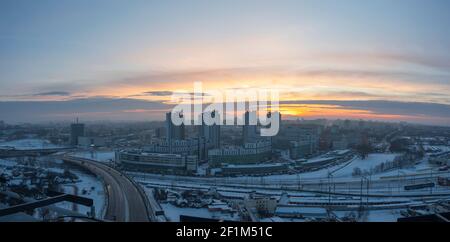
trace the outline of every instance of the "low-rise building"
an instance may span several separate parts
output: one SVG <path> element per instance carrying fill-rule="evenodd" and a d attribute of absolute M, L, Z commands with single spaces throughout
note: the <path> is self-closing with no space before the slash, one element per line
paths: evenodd
<path fill-rule="evenodd" d="M 126 151 L 116 151 L 116 162 L 124 168 L 128 170 L 136 171 L 151 172 L 163 173 L 180 174 L 187 174 L 196 173 L 198 165 L 198 160 L 197 156 L 191 155 L 172 154 L 150 153 L 138 150 L 130 150 Z"/>
<path fill-rule="evenodd" d="M 277 200 L 276 198 L 262 195 L 259 195 L 255 193 L 250 193 L 244 200 L 244 204 L 246 208 L 251 210 L 255 209 L 259 214 L 264 215 L 272 215 L 275 213 L 277 206 Z"/>

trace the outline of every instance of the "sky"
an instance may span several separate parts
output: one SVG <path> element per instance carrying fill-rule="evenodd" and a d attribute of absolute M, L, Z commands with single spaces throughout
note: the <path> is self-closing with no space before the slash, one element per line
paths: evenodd
<path fill-rule="evenodd" d="M 402 121 L 450 125 L 450 0 L 347 0 L 343 1 L 327 0 L 219 0 L 215 1 L 199 0 L 58 0 L 1 0 L 0 5 L 0 114 L 0 119 L 10 122 L 28 122 L 33 119 L 48 120 L 73 119 L 76 115 L 88 119 L 163 119 L 162 112 L 170 108 L 168 102 L 171 92 L 178 90 L 191 91 L 194 81 L 202 81 L 205 92 L 240 88 L 270 88 L 281 92 L 282 110 L 287 116 L 303 118 L 342 118 Z M 31 116 L 31 106 L 40 111 Z"/>

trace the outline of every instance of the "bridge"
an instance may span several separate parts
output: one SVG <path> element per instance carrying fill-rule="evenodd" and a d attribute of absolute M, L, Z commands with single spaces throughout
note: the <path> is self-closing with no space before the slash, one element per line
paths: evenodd
<path fill-rule="evenodd" d="M 108 201 L 106 213 L 104 219 L 112 221 L 130 222 L 165 221 L 165 217 L 157 214 L 160 210 L 150 203 L 148 198 L 143 189 L 131 179 L 117 170 L 104 164 L 88 159 L 70 156 L 62 156 L 61 159 L 66 162 L 78 165 L 83 167 L 95 174 L 103 180 L 105 184 Z"/>
<path fill-rule="evenodd" d="M 48 155 L 63 151 L 67 151 L 73 148 L 50 148 L 46 149 L 44 148 L 42 149 L 0 149 L 0 158 L 18 157 L 31 156 L 37 156 Z"/>

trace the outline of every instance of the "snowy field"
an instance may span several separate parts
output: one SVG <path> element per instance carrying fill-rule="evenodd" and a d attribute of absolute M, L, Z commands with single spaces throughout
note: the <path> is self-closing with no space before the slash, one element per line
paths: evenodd
<path fill-rule="evenodd" d="M 96 217 L 102 219 L 104 211 L 106 198 L 103 185 L 101 181 L 93 175 L 87 174 L 81 171 L 75 170 L 70 171 L 74 173 L 79 177 L 80 181 L 73 184 L 64 184 L 63 186 L 64 192 L 69 194 L 76 195 L 93 199 L 95 209 Z M 65 208 L 76 211 L 83 214 L 90 212 L 90 208 L 85 206 L 72 204 L 74 203 L 63 202 L 57 205 L 59 207 Z"/>
<path fill-rule="evenodd" d="M 384 154 L 378 153 L 376 154 L 369 154 L 367 158 L 365 159 L 358 158 L 353 161 L 348 165 L 341 169 L 333 173 L 333 177 L 351 177 L 354 169 L 359 167 L 362 171 L 366 171 L 370 172 L 370 170 L 374 168 L 378 165 L 382 163 L 389 162 L 393 161 L 396 156 L 398 156 L 398 154 Z"/>
<path fill-rule="evenodd" d="M 366 212 L 359 221 L 362 222 L 397 222 L 398 218 L 402 217 L 400 213 L 401 209 L 384 209 L 380 210 L 370 210 Z M 334 211 L 335 214 L 341 217 L 348 215 L 350 213 L 356 214 L 358 212 L 354 211 Z"/>
<path fill-rule="evenodd" d="M 62 184 L 61 187 L 62 191 L 69 194 L 77 195 L 93 199 L 96 215 L 96 217 L 102 217 L 105 209 L 106 197 L 102 181 L 93 175 L 87 173 L 82 170 L 78 169 L 71 169 L 70 171 L 79 177 L 79 181 L 75 183 L 66 184 Z M 85 214 L 90 211 L 91 208 L 67 202 L 57 203 L 56 206 L 67 209 L 80 212 L 79 213 Z M 0 174 L 4 173 L 11 176 L 11 168 L 19 166 L 16 161 L 12 160 L 0 159 Z M 45 166 L 44 168 L 47 170 L 59 173 L 63 173 L 64 169 L 60 167 L 49 167 Z M 21 179 L 15 179 L 11 181 L 11 184 L 17 184 L 17 185 L 21 183 Z"/>
<path fill-rule="evenodd" d="M 44 149 L 59 148 L 64 148 L 61 146 L 59 146 L 51 143 L 50 141 L 42 139 L 35 139 L 29 138 L 31 139 L 23 139 L 10 141 L 6 142 L 2 142 L 0 143 L 0 147 L 14 147 L 15 149 L 22 150 Z"/>
<path fill-rule="evenodd" d="M 352 178 L 353 169 L 357 167 L 364 171 L 365 170 L 370 171 L 370 169 L 384 162 L 391 161 L 399 154 L 374 153 L 369 155 L 366 159 L 356 158 L 356 157 L 345 163 L 319 170 L 310 172 L 306 172 L 297 174 L 289 174 L 275 175 L 263 176 L 263 179 L 267 182 L 271 182 L 291 180 L 308 180 L 327 179 L 329 173 L 333 174 L 333 178 Z M 245 182 L 256 179 L 260 179 L 262 178 L 246 177 L 238 177 L 236 178 L 228 178 L 234 180 L 241 180 Z"/>

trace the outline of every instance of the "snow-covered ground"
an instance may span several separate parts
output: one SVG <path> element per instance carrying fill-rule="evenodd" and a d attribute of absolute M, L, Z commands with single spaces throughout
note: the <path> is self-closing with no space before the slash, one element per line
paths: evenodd
<path fill-rule="evenodd" d="M 333 173 L 333 177 L 351 177 L 354 169 L 359 168 L 363 171 L 369 171 L 374 168 L 381 163 L 390 162 L 394 160 L 394 158 L 398 156 L 398 154 L 376 153 L 374 154 L 369 154 L 367 158 L 365 159 L 358 158 L 354 160 L 348 165 L 341 169 Z"/>
<path fill-rule="evenodd" d="M 102 217 L 105 209 L 106 200 L 106 195 L 104 189 L 103 183 L 97 177 L 82 170 L 76 169 L 70 169 L 70 172 L 74 173 L 79 179 L 79 181 L 75 183 L 63 184 L 61 186 L 63 192 L 70 194 L 77 195 L 93 199 L 96 215 L 96 217 Z M 11 168 L 19 166 L 15 160 L 11 159 L 0 159 L 0 174 L 4 173 L 11 176 Z M 74 205 L 73 203 L 65 202 L 57 203 L 56 206 L 67 209 L 77 211 L 83 214 L 89 213 L 91 208 L 80 205 Z M 52 167 L 42 166 L 47 170 L 63 174 L 64 170 L 62 167 Z M 20 184 L 22 179 L 15 179 L 10 182 L 12 184 Z"/>
<path fill-rule="evenodd" d="M 38 139 L 30 138 L 28 139 L 23 139 L 4 142 L 0 143 L 0 147 L 14 147 L 15 149 L 22 150 L 43 149 L 60 148 L 64 148 L 61 146 L 53 144 L 49 141 L 44 139 Z"/>
<path fill-rule="evenodd" d="M 0 160 L 0 170 L 3 166 L 3 168 L 10 167 L 12 167 L 16 165 L 18 163 L 16 162 L 11 160 L 1 159 Z"/>
<path fill-rule="evenodd" d="M 80 181 L 73 184 L 64 184 L 63 187 L 65 193 L 76 195 L 93 199 L 95 209 L 96 217 L 100 219 L 103 215 L 105 207 L 105 202 L 106 196 L 102 182 L 96 177 L 92 175 L 76 170 L 70 170 L 74 173 L 79 177 Z M 60 207 L 66 208 L 68 209 L 77 211 L 83 214 L 90 212 L 90 208 L 85 206 L 79 205 L 75 205 L 72 203 L 64 202 L 57 205 Z"/>
<path fill-rule="evenodd" d="M 380 209 L 378 210 L 369 210 L 365 212 L 365 214 L 357 221 L 364 222 L 397 222 L 398 218 L 402 217 L 400 213 L 401 209 Z M 350 212 L 354 214 L 358 214 L 357 213 L 356 211 L 334 211 L 334 212 L 337 216 L 342 217 L 347 216 Z"/>

